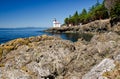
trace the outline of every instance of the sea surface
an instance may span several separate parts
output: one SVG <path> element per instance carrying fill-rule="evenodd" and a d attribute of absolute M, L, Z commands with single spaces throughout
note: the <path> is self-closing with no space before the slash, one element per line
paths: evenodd
<path fill-rule="evenodd" d="M 44 32 L 45 29 L 48 29 L 46 28 L 0 28 L 0 44 L 4 43 L 17 38 L 25 38 L 33 36 L 40 36 L 46 34 L 46 35 L 50 35 L 60 37 L 63 39 L 72 41 L 73 42 L 77 41 L 79 37 L 80 39 L 81 37 L 88 41 L 89 41 L 92 36 L 87 34 L 83 34 L 71 33 L 62 33 L 56 34 Z"/>

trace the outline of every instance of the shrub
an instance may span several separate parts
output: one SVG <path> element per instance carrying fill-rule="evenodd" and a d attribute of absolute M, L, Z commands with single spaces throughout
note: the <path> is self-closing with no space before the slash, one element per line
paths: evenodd
<path fill-rule="evenodd" d="M 110 19 L 111 26 L 116 25 L 114 24 L 118 24 L 116 23 L 120 21 L 120 3 L 118 3 L 120 2 L 116 3 L 114 7 L 111 9 L 110 13 L 111 21 Z"/>
<path fill-rule="evenodd" d="M 115 5 L 111 10 L 110 14 L 111 18 L 118 17 L 120 17 L 120 3 L 116 3 Z"/>

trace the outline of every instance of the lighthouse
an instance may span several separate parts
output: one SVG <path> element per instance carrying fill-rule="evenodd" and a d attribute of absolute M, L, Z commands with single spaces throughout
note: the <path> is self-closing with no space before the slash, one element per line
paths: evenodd
<path fill-rule="evenodd" d="M 53 27 L 60 27 L 61 25 L 55 18 L 53 21 Z"/>

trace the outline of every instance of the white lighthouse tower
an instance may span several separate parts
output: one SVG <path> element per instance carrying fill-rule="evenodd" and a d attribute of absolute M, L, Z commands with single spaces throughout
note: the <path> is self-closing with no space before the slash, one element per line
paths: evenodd
<path fill-rule="evenodd" d="M 61 25 L 56 19 L 56 17 L 53 21 L 53 27 L 60 27 Z"/>

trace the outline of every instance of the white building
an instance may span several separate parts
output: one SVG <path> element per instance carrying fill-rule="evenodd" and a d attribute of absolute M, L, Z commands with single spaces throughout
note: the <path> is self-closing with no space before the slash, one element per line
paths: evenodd
<path fill-rule="evenodd" d="M 61 27 L 61 25 L 55 18 L 53 21 L 53 27 Z"/>

